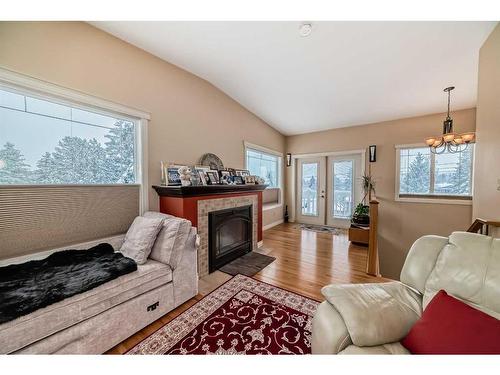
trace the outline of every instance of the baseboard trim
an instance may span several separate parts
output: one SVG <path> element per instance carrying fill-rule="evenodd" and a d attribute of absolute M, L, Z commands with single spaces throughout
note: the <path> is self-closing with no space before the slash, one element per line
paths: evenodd
<path fill-rule="evenodd" d="M 276 221 L 265 226 L 263 228 L 264 231 L 280 224 L 284 222 L 284 220 L 283 219 L 279 219 L 281 220 Z"/>

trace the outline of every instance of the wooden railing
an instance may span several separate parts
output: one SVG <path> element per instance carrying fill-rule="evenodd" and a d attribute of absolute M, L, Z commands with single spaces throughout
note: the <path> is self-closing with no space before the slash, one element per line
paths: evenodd
<path fill-rule="evenodd" d="M 378 207 L 379 203 L 376 199 L 372 199 L 369 204 L 370 208 L 369 214 L 370 218 L 370 228 L 369 235 L 368 252 L 366 273 L 370 275 L 376 276 L 380 276 L 379 266 L 378 245 L 377 233 L 378 229 Z"/>
<path fill-rule="evenodd" d="M 476 218 L 475 220 L 467 230 L 467 232 L 479 233 L 480 234 L 489 235 L 490 231 L 490 227 L 500 227 L 500 221 L 495 221 L 482 219 L 480 218 Z"/>

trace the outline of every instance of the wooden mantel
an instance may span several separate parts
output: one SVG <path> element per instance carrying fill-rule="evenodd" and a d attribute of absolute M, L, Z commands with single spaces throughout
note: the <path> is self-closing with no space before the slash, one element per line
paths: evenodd
<path fill-rule="evenodd" d="M 152 186 L 158 194 L 160 196 L 180 197 L 197 196 L 226 194 L 262 191 L 269 185 L 247 184 L 249 185 L 211 185 L 189 186 L 162 186 L 154 185 Z"/>
<path fill-rule="evenodd" d="M 257 196 L 258 204 L 258 242 L 262 241 L 262 192 L 268 185 L 247 184 L 249 185 L 214 185 L 192 186 L 160 186 L 156 185 L 152 186 L 159 196 L 160 212 L 184 218 L 191 221 L 193 226 L 198 227 L 198 201 L 203 200 L 244 196 L 252 195 Z"/>

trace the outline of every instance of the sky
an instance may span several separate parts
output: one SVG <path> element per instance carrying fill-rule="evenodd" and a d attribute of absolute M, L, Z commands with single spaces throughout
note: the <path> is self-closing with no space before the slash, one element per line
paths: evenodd
<path fill-rule="evenodd" d="M 88 139 L 94 138 L 103 145 L 106 140 L 105 136 L 117 120 L 115 118 L 35 98 L 28 97 L 12 92 L 0 89 L 0 147 L 4 146 L 6 142 L 11 142 L 22 152 L 28 164 L 33 168 L 42 155 L 46 152 L 52 152 L 62 138 L 66 136 L 76 136 Z"/>

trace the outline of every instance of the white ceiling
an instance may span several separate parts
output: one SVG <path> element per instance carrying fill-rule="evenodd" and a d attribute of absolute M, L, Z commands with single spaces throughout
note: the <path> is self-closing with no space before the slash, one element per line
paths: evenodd
<path fill-rule="evenodd" d="M 285 135 L 289 135 L 376 122 L 446 111 L 446 98 L 442 88 L 451 85 L 456 86 L 452 99 L 452 110 L 475 107 L 476 99 L 479 49 L 497 22 L 313 22 L 313 31 L 309 37 L 301 37 L 298 32 L 301 22 L 154 22 L 105 22 L 92 22 L 93 25 L 184 69 L 210 82 Z"/>

